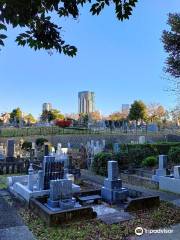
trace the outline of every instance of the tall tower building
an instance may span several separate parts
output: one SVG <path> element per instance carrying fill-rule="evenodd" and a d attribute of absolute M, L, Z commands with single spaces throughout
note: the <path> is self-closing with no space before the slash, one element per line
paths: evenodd
<path fill-rule="evenodd" d="M 128 104 L 122 104 L 122 112 L 125 113 L 129 113 L 130 107 L 130 105 Z"/>
<path fill-rule="evenodd" d="M 95 111 L 95 96 L 94 92 L 87 91 L 83 91 L 78 93 L 78 111 L 80 115 L 80 113 L 84 113 L 88 114 Z"/>
<path fill-rule="evenodd" d="M 52 109 L 52 104 L 50 103 L 43 103 L 42 108 L 43 113 L 45 111 L 51 111 Z"/>

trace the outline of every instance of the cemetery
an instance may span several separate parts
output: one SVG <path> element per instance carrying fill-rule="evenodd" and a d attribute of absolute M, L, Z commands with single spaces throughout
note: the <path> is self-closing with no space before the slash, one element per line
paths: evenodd
<path fill-rule="evenodd" d="M 12 196 L 24 205 L 19 210 L 26 222 L 31 221 L 26 219 L 28 214 L 38 221 L 41 221 L 40 225 L 52 228 L 51 233 L 56 226 L 65 226 L 70 223 L 74 226 L 85 221 L 96 222 L 99 226 L 99 221 L 104 224 L 109 225 L 120 224 L 120 226 L 125 226 L 126 222 L 133 225 L 139 217 L 137 213 L 142 212 L 150 214 L 149 218 L 153 217 L 150 212 L 159 211 L 165 203 L 162 203 L 158 191 L 164 191 L 176 194 L 175 200 L 180 199 L 179 191 L 180 187 L 180 168 L 176 160 L 175 162 L 169 161 L 169 157 L 168 152 L 174 148 L 178 148 L 179 143 L 170 143 L 150 144 L 144 143 L 144 138 L 140 137 L 139 143 L 123 144 L 116 142 L 109 144 L 103 139 L 87 141 L 86 145 L 79 143 L 79 149 L 75 148 L 69 141 L 65 146 L 60 143 L 55 146 L 48 142 L 42 139 L 36 142 L 41 142 L 40 146 L 32 142 L 29 149 L 21 150 L 19 144 L 9 139 L 5 149 L 1 148 L 1 155 L 4 157 L 0 164 L 17 164 L 20 160 L 24 165 L 21 174 L 17 175 L 18 172 L 9 167 L 9 175 L 7 177 L 7 184 L 8 190 Z M 156 159 L 155 163 L 150 161 L 150 165 L 143 165 L 143 160 L 155 153 Z M 36 227 L 34 224 L 32 228 L 36 233 Z M 180 210 L 173 207 L 175 212 Z M 7 173 L 1 170 L 0 174 Z M 157 192 L 150 191 L 154 188 Z M 145 186 L 146 191 L 142 190 Z M 163 156 L 162 151 L 165 153 Z"/>

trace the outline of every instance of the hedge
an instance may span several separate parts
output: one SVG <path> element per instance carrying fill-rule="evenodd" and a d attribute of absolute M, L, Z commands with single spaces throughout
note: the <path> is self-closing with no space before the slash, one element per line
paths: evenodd
<path fill-rule="evenodd" d="M 105 176 L 107 175 L 107 164 L 108 160 L 114 160 L 118 161 L 119 168 L 120 170 L 125 169 L 129 169 L 136 168 L 144 166 L 149 167 L 155 166 L 158 162 L 157 160 L 157 156 L 163 154 L 168 156 L 171 163 L 174 164 L 180 163 L 180 142 L 173 143 L 167 142 L 169 143 L 165 143 L 143 144 L 125 144 L 121 145 L 121 152 L 117 154 L 107 153 L 100 153 L 96 155 L 92 164 L 92 171 L 93 171 L 97 174 Z"/>
<path fill-rule="evenodd" d="M 152 152 L 152 150 L 156 152 L 157 152 L 158 155 L 165 154 L 163 155 L 168 155 L 169 151 L 171 147 L 180 147 L 180 142 L 164 142 L 160 143 L 146 144 L 122 144 L 121 146 L 121 150 L 127 152 L 128 152 L 132 149 L 138 149 L 136 148 L 145 149 L 150 149 Z"/>

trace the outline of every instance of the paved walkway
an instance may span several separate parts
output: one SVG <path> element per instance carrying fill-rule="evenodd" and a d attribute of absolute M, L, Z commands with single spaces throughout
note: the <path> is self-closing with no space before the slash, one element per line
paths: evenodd
<path fill-rule="evenodd" d="M 20 240 L 35 240 L 34 236 L 33 235 L 25 225 L 22 219 L 18 214 L 15 208 L 11 203 L 12 203 L 12 201 L 11 197 L 8 192 L 4 190 L 0 190 L 0 240 L 15 240 L 13 239 Z"/>

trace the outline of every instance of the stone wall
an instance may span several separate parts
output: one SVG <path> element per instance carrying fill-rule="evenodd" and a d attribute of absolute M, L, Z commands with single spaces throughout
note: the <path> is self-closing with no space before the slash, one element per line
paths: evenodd
<path fill-rule="evenodd" d="M 44 136 L 44 138 L 48 139 L 53 145 L 57 145 L 58 142 L 62 143 L 62 147 L 67 146 L 67 143 L 70 142 L 73 148 L 74 147 L 79 147 L 80 143 L 86 144 L 88 142 L 86 141 L 94 140 L 94 141 L 106 139 L 106 143 L 112 143 L 116 142 L 121 143 L 129 143 L 132 141 L 138 140 L 137 139 L 137 137 L 135 135 L 131 134 L 78 134 L 67 134 L 65 135 L 60 135 Z M 147 141 L 150 142 L 163 141 L 165 140 L 165 136 L 162 134 L 153 134 L 147 136 Z M 34 141 L 38 138 L 43 137 L 43 136 L 31 136 L 27 137 L 23 137 L 24 140 L 29 141 Z M 0 138 L 0 143 L 6 143 L 8 138 Z M 18 137 L 15 138 L 10 138 L 15 140 L 18 141 L 22 138 Z"/>

